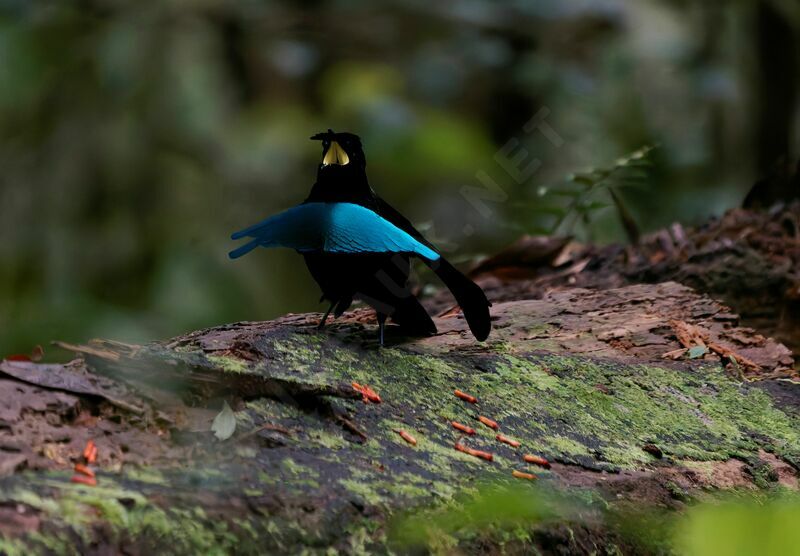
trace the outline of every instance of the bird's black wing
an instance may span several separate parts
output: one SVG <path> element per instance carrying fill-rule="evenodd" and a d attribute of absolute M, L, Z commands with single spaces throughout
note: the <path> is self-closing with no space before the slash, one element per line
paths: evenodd
<path fill-rule="evenodd" d="M 481 288 L 441 256 L 438 260 L 434 261 L 423 260 L 437 275 L 452 293 L 462 310 L 472 332 L 479 341 L 485 340 L 488 336 L 491 329 L 491 322 L 489 312 L 490 303 Z M 433 245 L 398 211 L 381 198 L 376 195 L 378 212 L 382 217 L 407 233 L 422 244 L 434 249 Z"/>

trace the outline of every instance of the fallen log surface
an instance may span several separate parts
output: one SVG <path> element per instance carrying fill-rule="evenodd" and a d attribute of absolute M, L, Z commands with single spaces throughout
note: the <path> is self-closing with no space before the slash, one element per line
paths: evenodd
<path fill-rule="evenodd" d="M 486 343 L 475 343 L 458 311 L 437 318 L 438 336 L 419 340 L 401 338 L 389 327 L 387 348 L 377 347 L 370 311 L 356 309 L 322 331 L 315 330 L 319 314 L 291 315 L 272 321 L 234 323 L 143 346 L 104 341 L 62 346 L 78 357 L 66 366 L 7 361 L 0 363 L 0 553 L 25 554 L 35 551 L 93 554 L 113 552 L 254 553 L 323 551 L 330 546 L 345 552 L 403 550 L 409 541 L 398 516 L 453 503 L 491 483 L 519 491 L 531 485 L 593 501 L 568 528 L 560 521 L 532 522 L 525 536 L 474 535 L 428 538 L 429 545 L 482 549 L 515 546 L 579 553 L 635 543 L 604 521 L 604 508 L 632 504 L 679 510 L 692 500 L 717 489 L 764 489 L 776 484 L 797 490 L 800 464 L 800 393 L 788 348 L 738 324 L 738 317 L 724 306 L 675 282 L 600 290 L 568 289 L 544 293 L 540 298 L 497 302 L 492 309 L 494 331 Z M 69 482 L 88 440 L 97 443 L 96 487 Z M 211 432 L 214 419 L 229 419 L 224 404 L 233 409 L 235 432 L 222 441 Z M 381 398 L 375 404 L 365 386 Z"/>
<path fill-rule="evenodd" d="M 540 298 L 552 289 L 577 287 L 604 290 L 642 283 L 660 283 L 675 281 L 708 295 L 733 309 L 746 325 L 785 344 L 796 353 L 800 348 L 800 202 L 779 203 L 766 211 L 735 209 L 700 226 L 687 228 L 678 223 L 645 236 L 638 244 L 626 246 L 615 244 L 602 246 L 580 244 L 556 237 L 525 236 L 474 268 L 472 274 L 483 286 L 492 301 L 501 301 Z M 441 295 L 435 299 L 438 307 L 445 307 L 452 301 Z"/>

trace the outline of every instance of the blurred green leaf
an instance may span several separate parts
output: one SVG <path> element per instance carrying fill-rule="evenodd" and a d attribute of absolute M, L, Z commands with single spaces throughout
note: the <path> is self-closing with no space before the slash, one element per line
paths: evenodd
<path fill-rule="evenodd" d="M 763 502 L 756 500 L 707 504 L 692 508 L 681 522 L 676 533 L 676 546 L 678 553 L 688 556 L 713 556 L 724 555 L 747 556 L 784 556 L 800 553 L 800 505 L 797 496 Z"/>
<path fill-rule="evenodd" d="M 689 359 L 697 359 L 702 357 L 708 353 L 708 348 L 705 346 L 694 346 L 689 349 L 688 354 Z"/>

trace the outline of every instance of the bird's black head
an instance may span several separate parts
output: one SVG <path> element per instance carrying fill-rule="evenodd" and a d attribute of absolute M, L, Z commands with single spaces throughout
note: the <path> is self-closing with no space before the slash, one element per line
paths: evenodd
<path fill-rule="evenodd" d="M 330 129 L 326 132 L 319 133 L 311 137 L 311 140 L 318 140 L 322 142 L 323 150 L 323 157 L 320 166 L 320 171 L 338 166 L 342 166 L 346 167 L 351 165 L 355 168 L 364 169 L 366 165 L 366 162 L 360 138 L 354 134 L 346 132 L 337 133 Z"/>
<path fill-rule="evenodd" d="M 357 135 L 345 132 L 337 133 L 329 129 L 328 131 L 315 135 L 310 139 L 322 141 L 323 156 L 317 171 L 317 179 L 308 197 L 305 202 L 347 202 L 359 204 L 373 209 L 375 195 L 369 185 L 366 173 L 366 162 L 360 139 Z"/>

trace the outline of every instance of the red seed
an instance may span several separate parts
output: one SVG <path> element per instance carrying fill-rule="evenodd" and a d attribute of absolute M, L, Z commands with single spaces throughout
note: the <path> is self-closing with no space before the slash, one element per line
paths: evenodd
<path fill-rule="evenodd" d="M 405 441 L 414 446 L 418 445 L 417 444 L 417 440 L 414 437 L 404 430 L 399 430 L 397 431 L 396 431 Z"/>
<path fill-rule="evenodd" d="M 87 463 L 92 464 L 96 462 L 97 455 L 98 451 L 97 445 L 93 445 L 91 451 L 86 459 Z"/>
<path fill-rule="evenodd" d="M 484 416 L 480 416 L 479 415 L 478 420 L 485 425 L 495 430 L 499 430 L 499 425 L 494 421 Z"/>
<path fill-rule="evenodd" d="M 496 435 L 496 440 L 507 444 L 515 448 L 519 447 L 520 446 L 520 442 L 509 438 L 501 434 L 497 434 L 499 435 Z"/>
<path fill-rule="evenodd" d="M 453 421 L 451 421 L 451 425 L 456 429 L 466 434 L 471 435 L 475 435 L 476 431 L 472 428 L 457 422 Z"/>
<path fill-rule="evenodd" d="M 80 474 L 92 478 L 96 477 L 94 471 L 88 467 L 79 463 L 74 465 L 74 471 Z"/>
<path fill-rule="evenodd" d="M 380 397 L 373 389 L 366 385 L 364 385 L 364 394 L 371 402 L 376 403 L 381 403 L 382 401 Z"/>
<path fill-rule="evenodd" d="M 536 475 L 515 470 L 512 473 L 513 476 L 517 478 L 529 480 L 533 480 L 537 479 Z"/>
<path fill-rule="evenodd" d="M 366 385 L 362 385 L 356 382 L 352 382 L 351 384 L 354 390 L 362 394 L 363 398 L 365 402 L 381 403 L 381 398 L 373 389 Z"/>
<path fill-rule="evenodd" d="M 473 449 L 467 447 L 457 442 L 454 447 L 457 450 L 466 454 L 483 459 L 489 461 L 493 461 L 493 455 L 487 452 Z"/>
<path fill-rule="evenodd" d="M 81 475 L 75 475 L 71 477 L 71 482 L 85 485 L 90 486 L 96 486 L 97 483 L 95 478 Z"/>
<path fill-rule="evenodd" d="M 457 389 L 454 392 L 455 396 L 459 398 L 474 404 L 478 401 L 476 397 L 472 396 Z"/>
<path fill-rule="evenodd" d="M 524 461 L 549 469 L 551 465 L 548 460 L 542 457 L 534 455 L 527 454 L 523 456 Z"/>
<path fill-rule="evenodd" d="M 364 403 L 369 403 L 369 399 L 367 395 L 363 386 L 356 382 L 352 382 L 352 386 L 354 390 L 355 390 L 362 395 L 362 399 Z"/>
<path fill-rule="evenodd" d="M 89 440 L 87 442 L 82 454 L 84 458 L 84 459 L 88 460 L 89 459 L 92 452 L 95 448 L 96 447 L 93 441 Z"/>
<path fill-rule="evenodd" d="M 26 354 L 17 354 L 9 355 L 4 358 L 6 361 L 19 362 L 36 362 L 40 361 L 43 357 L 44 353 L 42 348 L 39 344 L 33 348 L 33 349 L 30 355 Z"/>

